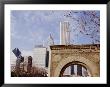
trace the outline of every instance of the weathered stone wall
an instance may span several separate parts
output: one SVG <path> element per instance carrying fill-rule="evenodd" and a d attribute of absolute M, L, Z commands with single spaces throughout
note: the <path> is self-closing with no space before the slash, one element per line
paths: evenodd
<path fill-rule="evenodd" d="M 71 62 L 75 63 L 73 62 L 77 61 L 82 65 L 86 67 L 89 71 L 91 75 L 91 76 L 95 77 L 100 76 L 100 45 L 71 45 L 67 46 L 63 45 L 64 46 L 60 45 L 56 45 L 49 47 L 51 48 L 51 52 L 50 56 L 51 58 L 49 62 L 50 63 L 49 66 L 49 76 L 52 77 L 59 77 L 61 69 L 67 64 L 70 62 Z"/>

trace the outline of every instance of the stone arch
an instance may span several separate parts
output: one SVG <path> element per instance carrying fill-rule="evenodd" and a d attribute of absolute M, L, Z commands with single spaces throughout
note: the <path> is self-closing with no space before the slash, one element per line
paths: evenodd
<path fill-rule="evenodd" d="M 63 75 L 65 70 L 66 70 L 66 68 L 72 65 L 80 65 L 86 69 L 87 69 L 86 65 L 84 63 L 77 61 L 73 61 L 68 63 L 61 69 L 59 77 L 63 77 L 61 76 Z M 91 75 L 90 72 L 91 71 L 87 71 L 89 75 Z"/>
<path fill-rule="evenodd" d="M 78 56 L 70 56 L 66 58 L 62 58 L 62 60 L 60 61 L 55 69 L 54 76 L 59 77 L 61 69 L 67 64 L 70 62 L 78 61 L 79 62 L 82 64 L 84 65 L 82 66 L 85 66 L 89 71 L 92 77 L 96 77 L 99 76 L 99 69 L 97 65 L 92 61 L 91 61 L 88 59 L 84 57 Z"/>

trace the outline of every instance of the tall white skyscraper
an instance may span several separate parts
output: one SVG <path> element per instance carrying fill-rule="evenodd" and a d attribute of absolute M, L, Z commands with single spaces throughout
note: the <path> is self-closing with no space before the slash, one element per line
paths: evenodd
<path fill-rule="evenodd" d="M 60 22 L 60 45 L 69 45 L 70 43 L 70 35 L 69 22 L 67 21 L 63 21 L 65 22 Z"/>
<path fill-rule="evenodd" d="M 35 66 L 37 66 L 45 68 L 46 62 L 46 56 L 47 48 L 46 48 L 41 45 L 36 45 L 34 49 L 33 61 Z"/>

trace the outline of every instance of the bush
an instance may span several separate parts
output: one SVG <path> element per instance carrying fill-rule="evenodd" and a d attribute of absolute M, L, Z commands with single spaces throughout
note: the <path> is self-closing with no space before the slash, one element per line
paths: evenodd
<path fill-rule="evenodd" d="M 36 67 L 32 67 L 30 72 L 28 72 L 24 70 L 21 70 L 20 68 L 19 72 L 16 72 L 16 70 L 11 71 L 11 77 L 47 77 L 47 71 L 43 68 Z"/>

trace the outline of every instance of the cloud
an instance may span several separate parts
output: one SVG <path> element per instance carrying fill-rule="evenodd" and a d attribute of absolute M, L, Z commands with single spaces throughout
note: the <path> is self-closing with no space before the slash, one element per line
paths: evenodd
<path fill-rule="evenodd" d="M 24 49 L 25 51 L 27 48 L 32 49 L 33 47 L 33 45 L 38 44 L 43 44 L 43 39 L 46 43 L 46 41 L 50 33 L 53 35 L 54 41 L 56 45 L 57 42 L 57 44 L 59 43 L 60 35 L 59 36 L 60 28 L 60 21 L 65 21 L 65 20 L 70 22 L 71 24 L 70 29 L 74 29 L 73 28 L 77 30 L 77 31 L 71 31 L 72 37 L 74 33 L 75 34 L 78 33 L 78 29 L 80 30 L 78 24 L 75 20 L 70 20 L 70 18 L 67 18 L 63 16 L 69 12 L 67 11 L 63 11 L 59 10 L 55 11 L 39 10 L 13 10 L 11 13 L 11 35 L 12 39 L 11 39 L 13 43 L 12 48 L 15 47 L 20 47 Z M 78 19 L 78 15 L 75 15 L 72 17 L 76 18 L 77 17 Z M 71 38 L 77 41 L 77 39 L 74 39 L 74 37 Z M 20 42 L 19 44 L 16 42 Z M 81 41 L 80 42 L 81 44 Z"/>

